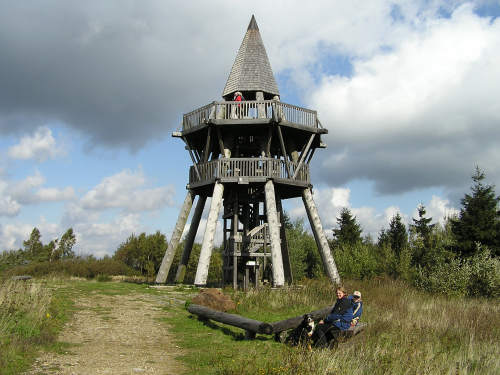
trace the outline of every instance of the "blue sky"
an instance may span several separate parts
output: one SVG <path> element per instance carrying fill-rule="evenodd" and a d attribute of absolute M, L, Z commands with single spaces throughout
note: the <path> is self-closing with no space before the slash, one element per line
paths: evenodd
<path fill-rule="evenodd" d="M 298 1 L 254 2 L 240 5 L 225 0 L 208 3 L 113 1 L 12 3 L 0 0 L 0 207 L 0 250 L 20 247 L 35 225 L 41 230 L 43 242 L 59 236 L 72 226 L 77 234 L 77 252 L 99 255 L 111 254 L 131 233 L 163 231 L 169 238 L 186 192 L 188 168 L 191 162 L 182 142 L 169 136 L 179 125 L 183 114 L 219 98 L 251 16 L 255 13 L 283 101 L 317 110 L 323 125 L 329 129 L 327 150 L 318 150 L 311 165 L 315 197 L 325 229 L 331 229 L 341 208 L 347 206 L 354 212 L 366 233 L 375 236 L 397 211 L 410 222 L 418 204 L 423 202 L 436 222 L 460 208 L 460 198 L 469 191 L 470 177 L 476 164 L 485 170 L 488 182 L 498 186 L 500 181 L 500 85 L 500 1 L 318 1 L 308 5 Z M 284 206 L 293 218 L 306 217 L 300 200 L 289 200 Z"/>

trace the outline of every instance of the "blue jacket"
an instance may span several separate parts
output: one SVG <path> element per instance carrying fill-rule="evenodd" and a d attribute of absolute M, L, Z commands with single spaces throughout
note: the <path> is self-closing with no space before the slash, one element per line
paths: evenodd
<path fill-rule="evenodd" d="M 363 311 L 363 305 L 362 301 L 354 302 L 353 296 L 351 295 L 350 294 L 347 298 L 352 301 L 353 307 L 353 315 L 352 324 L 355 325 L 359 322 L 361 316 Z"/>
<path fill-rule="evenodd" d="M 346 297 L 337 300 L 330 314 L 325 318 L 325 323 L 331 324 L 335 326 L 341 330 L 345 330 L 349 329 L 351 322 L 353 318 L 353 305 L 352 300 L 350 300 Z"/>

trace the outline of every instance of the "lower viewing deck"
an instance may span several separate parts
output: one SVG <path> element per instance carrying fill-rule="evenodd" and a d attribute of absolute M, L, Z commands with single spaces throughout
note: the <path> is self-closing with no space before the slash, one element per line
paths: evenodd
<path fill-rule="evenodd" d="M 260 182 L 265 182 L 269 179 L 273 179 L 276 183 L 304 187 L 310 186 L 309 166 L 305 163 L 300 164 L 273 158 L 222 158 L 203 163 L 199 163 L 190 167 L 189 180 L 189 188 L 195 188 L 213 183 L 217 180 L 223 183 L 229 183 L 246 184 Z"/>

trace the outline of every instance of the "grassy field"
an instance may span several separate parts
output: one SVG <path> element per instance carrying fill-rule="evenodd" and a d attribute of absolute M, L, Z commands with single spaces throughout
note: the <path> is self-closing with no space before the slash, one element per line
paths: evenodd
<path fill-rule="evenodd" d="M 181 359 L 193 374 L 445 374 L 492 374 L 500 372 L 500 300 L 450 298 L 418 292 L 401 282 L 388 279 L 345 282 L 349 291 L 356 289 L 362 290 L 365 310 L 362 320 L 370 324 L 363 333 L 339 345 L 336 350 L 315 350 L 311 352 L 304 348 L 289 347 L 274 341 L 270 336 L 258 335 L 255 340 L 244 340 L 244 331 L 217 323 L 203 323 L 188 313 L 182 303 L 165 304 L 163 321 L 176 335 L 177 345 L 184 349 Z M 57 333 L 74 312 L 74 302 L 80 295 L 105 294 L 115 295 L 133 293 L 176 294 L 176 299 L 189 300 L 196 292 L 196 288 L 182 287 L 155 290 L 144 284 L 61 279 L 45 279 L 40 281 L 17 282 L 7 281 L 0 284 L 0 374 L 17 374 L 28 367 L 39 350 L 59 350 L 65 344 L 56 342 Z M 233 297 L 237 303 L 237 313 L 255 319 L 270 322 L 301 314 L 333 303 L 333 288 L 325 281 L 308 281 L 300 288 L 281 290 L 263 289 L 246 293 L 236 292 Z"/>
<path fill-rule="evenodd" d="M 339 345 L 337 350 L 315 350 L 311 352 L 304 348 L 291 348 L 276 342 L 266 336 L 259 336 L 253 341 L 244 341 L 242 330 L 216 323 L 203 324 L 183 310 L 171 308 L 174 318 L 170 318 L 169 323 L 182 339 L 181 346 L 191 349 L 184 359 L 191 367 L 192 373 L 221 374 L 424 374 L 492 374 L 500 372 L 500 302 L 483 299 L 454 299 L 417 292 L 401 282 L 383 279 L 345 283 L 349 290 L 359 289 L 363 292 L 365 311 L 362 319 L 370 325 L 363 333 Z M 235 293 L 238 304 L 238 312 L 245 316 L 270 322 L 300 314 L 333 303 L 333 289 L 324 281 L 306 283 L 305 288 L 282 291 L 264 290 L 245 294 Z"/>

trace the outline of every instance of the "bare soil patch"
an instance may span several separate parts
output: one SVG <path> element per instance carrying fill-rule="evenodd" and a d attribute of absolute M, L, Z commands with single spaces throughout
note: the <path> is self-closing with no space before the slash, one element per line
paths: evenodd
<path fill-rule="evenodd" d="M 147 294 L 111 295 L 95 294 L 89 297 L 83 297 L 76 302 L 77 311 L 70 322 L 66 324 L 58 340 L 68 344 L 66 349 L 60 353 L 46 352 L 39 357 L 27 375 L 58 374 L 78 375 L 99 374 L 180 374 L 184 372 L 184 367 L 175 357 L 181 354 L 181 350 L 176 344 L 165 323 L 158 319 L 165 317 L 166 312 L 161 309 L 161 302 L 165 302 L 152 295 Z"/>

